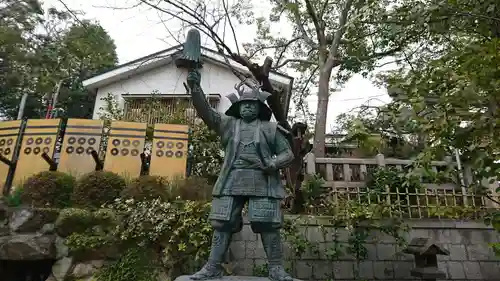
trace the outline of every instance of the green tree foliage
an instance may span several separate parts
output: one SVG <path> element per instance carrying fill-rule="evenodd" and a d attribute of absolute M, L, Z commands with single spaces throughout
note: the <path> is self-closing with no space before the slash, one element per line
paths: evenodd
<path fill-rule="evenodd" d="M 358 111 L 340 114 L 336 119 L 335 125 L 333 129 L 333 134 L 339 136 L 344 136 L 335 143 L 339 148 L 343 145 L 356 145 L 358 154 L 357 155 L 363 157 L 373 157 L 380 153 L 388 157 L 406 159 L 412 158 L 422 151 L 425 144 L 424 140 L 410 130 L 404 130 L 403 124 L 391 116 L 392 104 L 389 105 L 376 107 L 365 106 L 361 106 Z"/>
<path fill-rule="evenodd" d="M 500 60 L 500 2 L 492 0 L 479 1 L 465 0 L 442 1 L 432 0 L 415 5 L 413 12 L 426 20 L 422 23 L 415 25 L 416 29 L 426 30 L 427 36 L 414 46 L 414 52 L 408 55 L 396 70 L 380 75 L 380 81 L 389 88 L 394 101 L 391 105 L 391 116 L 406 128 L 425 139 L 426 146 L 417 159 L 422 166 L 444 154 L 451 155 L 457 151 L 463 164 L 469 167 L 473 177 L 471 181 L 464 181 L 468 188 L 477 192 L 482 190 L 492 201 L 498 201 L 497 197 L 489 195 L 492 185 L 498 187 L 500 172 L 499 154 L 500 144 L 498 137 L 500 130 L 500 67 Z M 488 220 L 498 231 L 500 214 L 496 212 Z M 500 249 L 497 243 L 495 249 Z"/>
<path fill-rule="evenodd" d="M 0 114 L 5 118 L 16 118 L 19 102 L 24 92 L 29 94 L 24 116 L 30 118 L 36 118 L 42 116 L 45 112 L 45 107 L 42 100 L 44 95 L 51 95 L 56 89 L 58 83 L 63 79 L 58 105 L 67 117 L 90 117 L 95 99 L 83 89 L 81 82 L 86 78 L 115 65 L 117 61 L 114 42 L 99 24 L 88 21 L 76 20 L 71 13 L 50 8 L 45 11 L 42 7 L 40 2 L 24 0 L 20 1 L 10 0 L 3 0 L 0 6 Z"/>
<path fill-rule="evenodd" d="M 380 76 L 382 82 L 389 87 L 394 100 L 390 113 L 397 122 L 425 139 L 426 148 L 419 159 L 429 160 L 440 154 L 451 154 L 458 149 L 464 162 L 471 166 L 478 180 L 498 176 L 500 172 L 500 164 L 495 162 L 498 158 L 500 143 L 494 136 L 498 135 L 500 115 L 500 71 L 498 67 L 500 60 L 500 4 L 496 1 L 429 1 L 415 8 L 416 13 L 428 19 L 432 24 L 421 24 L 415 28 L 426 29 L 431 40 L 423 40 L 417 45 L 425 45 L 425 48 L 415 47 L 415 53 L 395 70 Z"/>

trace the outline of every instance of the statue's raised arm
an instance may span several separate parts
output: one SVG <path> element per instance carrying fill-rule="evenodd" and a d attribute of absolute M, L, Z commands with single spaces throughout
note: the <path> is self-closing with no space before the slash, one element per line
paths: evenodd
<path fill-rule="evenodd" d="M 223 118 L 227 116 L 222 116 L 222 114 L 211 107 L 207 100 L 203 91 L 200 84 L 201 80 L 201 76 L 200 72 L 196 69 L 191 69 L 188 71 L 187 82 L 190 92 L 192 99 L 193 104 L 199 116 L 207 125 L 210 129 L 215 131 L 219 133 L 223 119 Z"/>

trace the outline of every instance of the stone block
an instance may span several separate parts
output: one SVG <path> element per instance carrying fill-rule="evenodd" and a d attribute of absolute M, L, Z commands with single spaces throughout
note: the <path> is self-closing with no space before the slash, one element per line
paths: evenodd
<path fill-rule="evenodd" d="M 336 237 L 337 236 L 336 231 L 337 233 L 336 228 L 330 227 L 324 227 L 322 231 L 320 230 L 321 233 L 324 239 L 324 241 L 322 240 L 318 242 L 329 242 L 333 241 Z"/>
<path fill-rule="evenodd" d="M 313 267 L 311 263 L 308 261 L 297 261 L 295 264 L 294 272 L 294 276 L 300 279 L 303 279 L 308 280 L 312 279 L 312 271 Z"/>
<path fill-rule="evenodd" d="M 36 234 L 16 234 L 18 235 L 0 237 L 0 259 L 5 260 L 30 260 L 53 259 L 56 257 L 56 253 L 54 245 L 55 239 L 55 235 L 43 235 L 43 236 Z"/>
<path fill-rule="evenodd" d="M 287 259 L 296 259 L 296 256 L 294 247 L 291 246 L 289 242 L 285 241 L 283 241 L 283 250 L 284 258 Z"/>
<path fill-rule="evenodd" d="M 467 262 L 463 262 L 463 265 L 467 281 L 468 280 L 484 280 L 479 263 L 480 262 L 465 261 Z"/>
<path fill-rule="evenodd" d="M 414 267 L 414 263 L 413 262 L 405 261 L 398 261 L 393 263 L 394 273 L 394 278 L 397 280 L 408 279 L 412 279 L 410 272 Z"/>
<path fill-rule="evenodd" d="M 333 276 L 332 276 L 334 280 L 341 279 L 353 279 L 354 277 L 354 271 L 353 262 L 349 261 L 339 261 L 333 263 Z"/>
<path fill-rule="evenodd" d="M 0 237 L 2 236 L 6 236 L 10 234 L 10 230 L 9 226 L 5 225 L 2 225 L 2 222 L 0 222 Z"/>
<path fill-rule="evenodd" d="M 11 231 L 21 233 L 35 232 L 40 230 L 44 225 L 49 224 L 53 224 L 56 220 L 60 212 L 56 209 L 48 209 L 17 208 L 13 208 L 10 212 L 9 226 Z"/>
<path fill-rule="evenodd" d="M 249 276 L 253 275 L 254 263 L 252 259 L 236 259 L 238 260 L 231 261 L 232 273 L 236 275 L 240 275 Z"/>
<path fill-rule="evenodd" d="M 364 246 L 366 247 L 367 251 L 367 255 L 366 260 L 376 261 L 377 259 L 377 245 L 375 244 L 365 244 Z"/>
<path fill-rule="evenodd" d="M 395 260 L 400 261 L 408 261 L 413 262 L 414 260 L 414 256 L 410 254 L 405 253 L 401 250 L 398 249 L 398 247 L 396 247 L 396 253 L 394 254 Z"/>
<path fill-rule="evenodd" d="M 255 259 L 261 259 L 266 258 L 266 255 L 261 242 L 259 241 L 246 241 L 245 252 L 245 256 L 246 258 Z"/>
<path fill-rule="evenodd" d="M 233 241 L 257 241 L 258 237 L 257 238 L 257 234 L 253 233 L 249 225 L 244 225 L 241 231 L 240 232 L 233 235 Z"/>
<path fill-rule="evenodd" d="M 447 245 L 449 252 L 450 250 L 449 260 L 454 261 L 463 261 L 467 260 L 467 256 L 466 249 L 465 245 L 454 244 L 451 244 Z"/>
<path fill-rule="evenodd" d="M 300 258 L 300 259 L 307 260 L 315 260 L 319 259 L 319 246 L 320 245 L 316 244 L 314 245 L 313 245 L 304 251 L 304 252 Z"/>
<path fill-rule="evenodd" d="M 381 244 L 395 244 L 396 242 L 395 238 L 393 236 L 380 231 L 373 231 L 373 237 L 369 238 L 371 239 L 373 243 Z"/>
<path fill-rule="evenodd" d="M 230 255 L 231 260 L 244 259 L 246 255 L 246 242 L 244 241 L 236 241 L 232 242 L 229 251 L 230 251 Z"/>
<path fill-rule="evenodd" d="M 482 244 L 467 245 L 466 247 L 468 255 L 469 260 L 474 261 L 487 261 L 495 258 L 494 252 L 493 251 L 490 246 L 484 243 L 480 243 Z"/>
<path fill-rule="evenodd" d="M 285 258 L 290 259 L 312 260 L 316 260 L 319 259 L 319 254 L 321 250 L 318 244 L 314 243 L 309 247 L 305 249 L 303 253 L 297 253 L 295 247 L 288 242 L 286 241 L 284 242 L 283 243 L 283 249 Z"/>
<path fill-rule="evenodd" d="M 481 262 L 479 263 L 483 278 L 487 280 L 498 280 L 500 275 L 500 262 L 496 261 L 489 261 L 487 262 Z"/>
<path fill-rule="evenodd" d="M 459 233 L 462 239 L 462 244 L 472 245 L 480 243 L 484 243 L 484 244 L 498 241 L 498 236 L 495 231 L 487 229 L 457 229 L 459 230 L 454 231 Z"/>
<path fill-rule="evenodd" d="M 341 261 L 352 261 L 356 260 L 356 256 L 352 253 L 350 253 L 348 248 L 350 244 L 346 243 L 338 243 L 337 246 L 339 250 L 338 251 L 338 258 L 334 259 L 330 259 L 330 260 Z M 331 253 L 329 254 L 334 254 L 335 250 L 336 249 L 333 248 L 330 249 Z M 332 242 L 332 248 L 334 245 Z"/>
<path fill-rule="evenodd" d="M 422 229 L 418 228 L 420 229 L 414 229 L 410 230 L 410 237 L 409 242 L 412 238 L 419 237 L 430 237 L 430 231 L 427 229 Z"/>
<path fill-rule="evenodd" d="M 372 279 L 374 278 L 374 274 L 373 261 L 362 261 L 358 264 L 354 264 L 355 270 L 357 270 L 357 271 L 359 278 L 364 279 Z"/>
<path fill-rule="evenodd" d="M 463 231 L 460 229 L 445 229 L 441 231 L 442 233 L 442 238 L 440 239 L 440 243 L 455 244 L 463 244 L 465 240 L 461 231 Z"/>
<path fill-rule="evenodd" d="M 319 279 L 323 280 L 332 278 L 333 271 L 332 266 L 332 262 L 324 261 L 319 261 L 313 264 L 313 278 L 315 279 Z"/>
<path fill-rule="evenodd" d="M 435 228 L 427 230 L 429 231 L 429 236 L 433 241 L 434 243 L 443 244 L 448 244 L 454 234 L 450 229 Z"/>
<path fill-rule="evenodd" d="M 73 263 L 73 258 L 71 257 L 65 257 L 55 262 L 53 266 L 52 267 L 52 275 L 54 279 L 58 281 L 62 281 L 65 280 Z"/>
<path fill-rule="evenodd" d="M 211 279 L 211 281 L 268 281 L 270 280 L 266 277 L 262 277 L 244 276 L 224 276 L 224 277 L 216 279 Z M 176 278 L 175 281 L 192 281 L 187 274 Z M 298 281 L 300 279 L 294 279 L 294 281 Z"/>
<path fill-rule="evenodd" d="M 326 242 L 324 243 L 319 243 L 318 248 L 319 253 L 319 257 L 317 257 L 321 260 L 327 260 L 328 258 L 328 254 L 331 248 L 332 247 L 334 246 L 333 243 Z"/>
<path fill-rule="evenodd" d="M 454 261 L 450 261 L 446 263 L 448 278 L 453 279 L 466 279 L 466 277 L 464 269 L 462 262 Z"/>
<path fill-rule="evenodd" d="M 381 261 L 388 260 L 396 260 L 395 251 L 396 253 L 396 246 L 393 244 L 378 244 L 376 246 L 377 260 Z"/>
<path fill-rule="evenodd" d="M 325 240 L 322 232 L 319 227 L 307 227 L 306 230 L 306 234 L 305 239 L 306 237 L 307 241 L 314 242 L 324 242 Z"/>
<path fill-rule="evenodd" d="M 69 252 L 69 248 L 65 243 L 65 239 L 61 238 L 62 237 L 57 236 L 54 243 L 56 254 L 56 259 L 59 259 L 68 256 Z"/>
<path fill-rule="evenodd" d="M 300 225 L 297 228 L 298 234 L 299 236 L 305 238 L 303 239 L 307 239 L 307 232 L 309 228 L 313 227 L 314 226 Z"/>
<path fill-rule="evenodd" d="M 73 277 L 78 279 L 79 278 L 89 277 L 93 275 L 93 274 L 97 272 L 97 269 L 94 268 L 92 264 L 88 263 L 79 263 L 75 265 L 73 269 L 72 276 Z"/>
<path fill-rule="evenodd" d="M 331 241 L 343 242 L 347 242 L 351 234 L 350 231 L 345 228 L 333 228 L 332 226 L 331 231 L 331 237 L 332 237 Z"/>
<path fill-rule="evenodd" d="M 380 279 L 385 280 L 390 279 L 394 279 L 394 269 L 393 264 L 392 262 L 382 261 L 375 261 L 373 265 L 374 265 L 374 271 L 375 279 Z"/>

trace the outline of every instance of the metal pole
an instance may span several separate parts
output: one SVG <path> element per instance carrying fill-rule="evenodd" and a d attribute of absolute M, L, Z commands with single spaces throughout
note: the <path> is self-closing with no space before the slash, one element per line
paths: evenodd
<path fill-rule="evenodd" d="M 28 97 L 28 93 L 24 93 L 20 102 L 19 107 L 18 113 L 17 120 L 21 120 L 23 118 L 25 106 L 26 106 L 26 102 Z"/>
<path fill-rule="evenodd" d="M 457 166 L 457 167 L 459 174 L 459 178 L 461 186 L 463 197 L 464 205 L 467 205 L 468 203 L 468 197 L 467 199 L 468 192 L 467 187 L 465 183 L 464 176 L 462 169 L 461 161 L 460 158 L 459 151 L 458 149 L 454 149 Z"/>
<path fill-rule="evenodd" d="M 55 92 L 53 98 L 51 106 L 50 111 L 48 114 L 48 119 L 52 119 L 54 114 L 53 113 L 54 109 L 55 109 L 59 93 L 62 86 L 62 84 L 65 79 L 61 79 L 58 84 Z"/>

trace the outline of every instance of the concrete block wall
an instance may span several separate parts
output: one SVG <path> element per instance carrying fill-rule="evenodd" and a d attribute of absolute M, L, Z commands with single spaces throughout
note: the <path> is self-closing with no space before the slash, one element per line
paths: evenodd
<path fill-rule="evenodd" d="M 291 248 L 285 245 L 286 265 L 289 269 L 293 264 L 292 273 L 295 278 L 306 280 L 418 280 L 410 276 L 410 270 L 414 267 L 413 256 L 402 253 L 393 238 L 382 233 L 373 232 L 365 245 L 368 251 L 368 259 L 357 262 L 354 257 L 345 255 L 334 261 L 329 260 L 325 252 L 334 244 L 328 237 L 326 242 L 317 224 L 300 225 L 300 230 L 309 241 L 318 242 L 319 251 L 309 251 L 298 260 L 292 252 Z M 481 222 L 442 220 L 420 220 L 407 222 L 411 227 L 410 232 L 406 234 L 408 241 L 414 237 L 430 237 L 437 243 L 450 251 L 450 255 L 439 257 L 439 268 L 446 273 L 447 278 L 442 280 L 500 280 L 500 261 L 494 254 L 488 244 L 494 242 L 498 242 L 500 236 L 494 229 L 487 227 Z M 259 237 L 251 231 L 249 225 L 245 224 L 244 229 L 233 237 L 233 241 L 230 249 L 229 258 L 235 275 L 253 275 L 254 270 L 265 263 L 265 254 Z M 344 229 L 337 229 L 337 236 L 339 241 L 346 241 L 349 233 Z M 355 272 L 359 272 L 357 279 Z"/>

